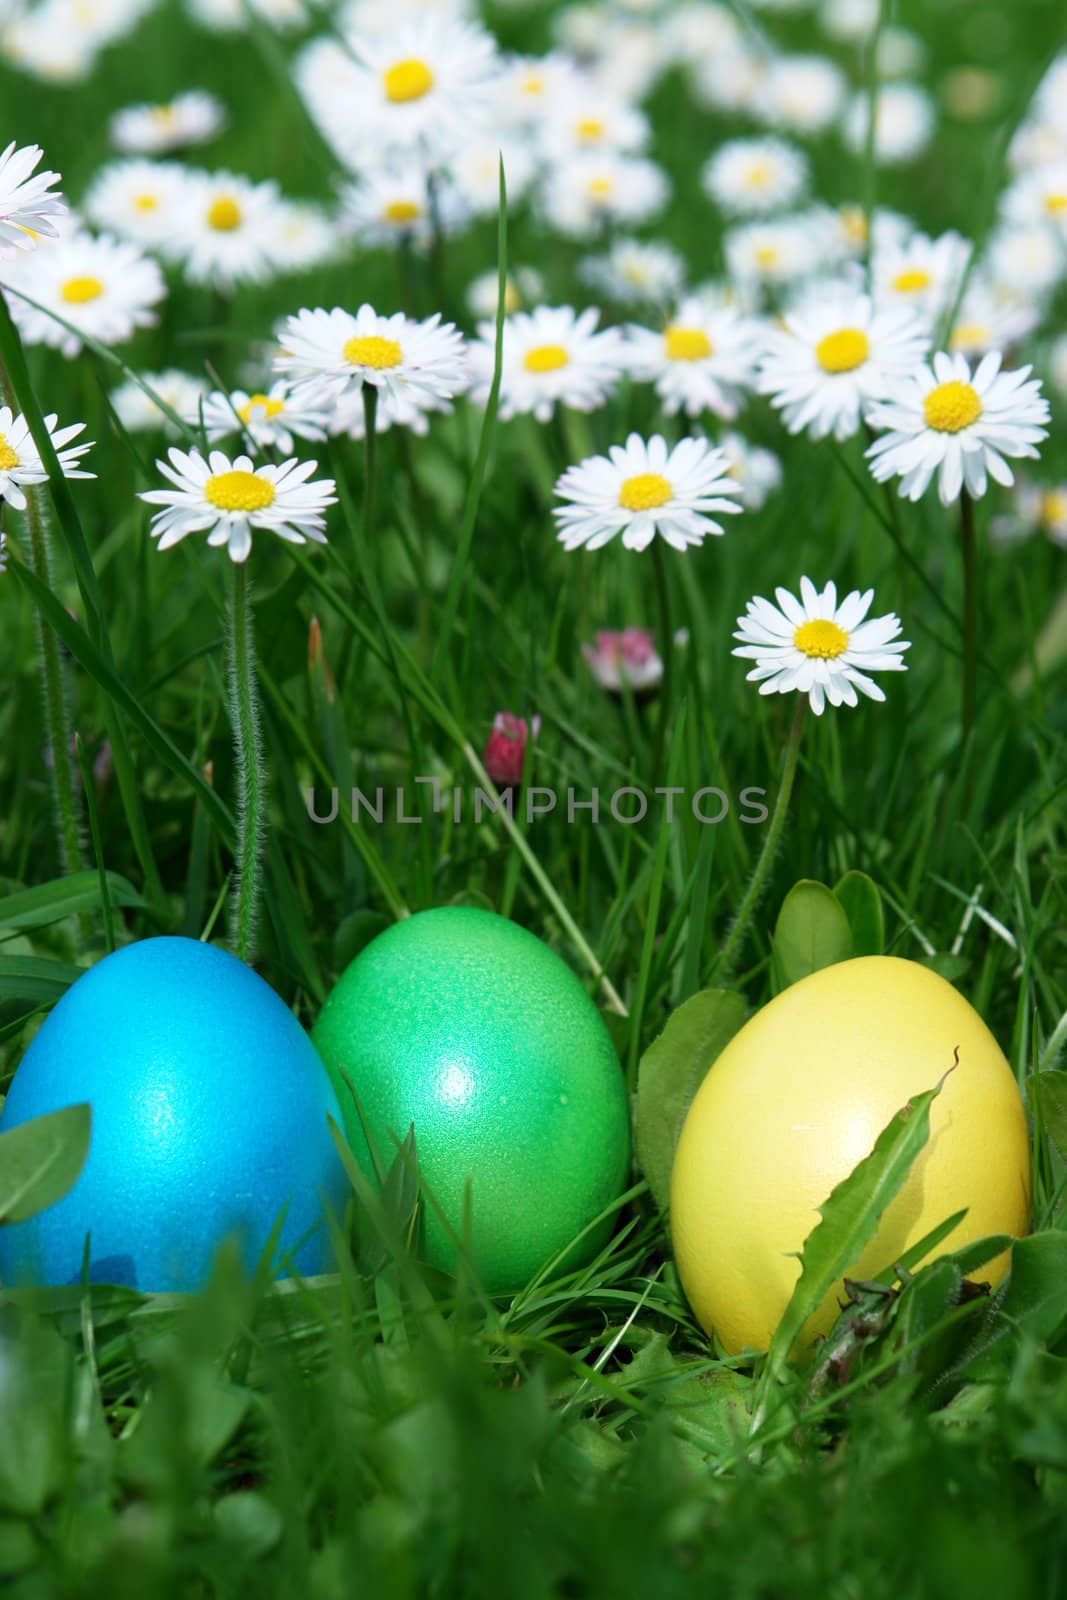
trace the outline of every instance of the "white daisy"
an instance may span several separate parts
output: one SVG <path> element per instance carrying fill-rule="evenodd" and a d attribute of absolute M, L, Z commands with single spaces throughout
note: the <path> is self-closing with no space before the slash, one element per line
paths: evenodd
<path fill-rule="evenodd" d="M 925 149 L 933 134 L 936 120 L 933 103 L 925 90 L 911 82 L 882 84 L 877 95 L 874 140 L 874 156 L 878 165 L 893 165 L 911 161 Z M 854 97 L 846 112 L 842 130 L 846 145 L 854 154 L 862 155 L 866 148 L 870 118 L 868 94 L 862 92 Z"/>
<path fill-rule="evenodd" d="M 205 91 L 193 89 L 177 95 L 172 101 L 160 104 L 135 104 L 116 112 L 110 120 L 109 134 L 112 145 L 125 155 L 157 155 L 209 141 L 224 127 L 226 120 L 225 108 L 217 97 Z"/>
<path fill-rule="evenodd" d="M 478 25 L 448 17 L 432 17 L 417 21 L 401 21 L 384 35 L 370 35 L 354 29 L 348 41 L 354 64 L 346 113 L 354 147 L 364 146 L 422 158 L 435 165 L 471 136 L 473 129 L 485 120 L 499 63 L 494 39 Z"/>
<path fill-rule="evenodd" d="M 1022 226 L 1045 225 L 1055 230 L 1063 239 L 1067 240 L 1067 158 L 1021 173 L 1004 193 L 1001 202 L 1002 212 L 1009 221 Z"/>
<path fill-rule="evenodd" d="M 876 30 L 879 18 L 879 0 L 822 0 L 819 12 L 819 20 L 823 30 L 833 38 L 844 41 L 863 41 Z"/>
<path fill-rule="evenodd" d="M 708 411 L 729 420 L 738 414 L 746 390 L 753 385 L 763 336 L 760 325 L 729 307 L 712 308 L 701 297 L 691 296 L 682 301 L 672 319 L 662 331 L 630 327 L 627 339 L 627 365 L 632 376 L 639 381 L 652 382 L 668 416 L 684 411 L 691 418 Z"/>
<path fill-rule="evenodd" d="M 458 222 L 471 216 L 497 216 L 500 202 L 500 166 L 503 161 L 508 205 L 518 204 L 528 192 L 537 174 L 537 164 L 531 149 L 517 138 L 504 139 L 496 132 L 466 140 L 450 159 L 448 169 L 453 195 L 453 211 Z"/>
<path fill-rule="evenodd" d="M 972 357 L 979 356 L 993 349 L 1005 350 L 1016 345 L 1034 331 L 1040 319 L 1039 309 L 1031 300 L 997 290 L 981 276 L 975 275 L 971 279 L 954 319 L 947 343 L 949 352 Z"/>
<path fill-rule="evenodd" d="M 913 77 L 922 72 L 926 61 L 927 51 L 921 39 L 915 34 L 904 28 L 890 25 L 882 27 L 877 43 L 876 66 L 878 75 L 881 80 Z"/>
<path fill-rule="evenodd" d="M 512 57 L 502 62 L 494 83 L 492 117 L 493 124 L 500 127 L 531 129 L 544 118 L 549 107 L 559 99 L 561 89 L 573 81 L 575 70 L 573 60 L 561 52 L 552 52 L 544 57 L 528 56 Z"/>
<path fill-rule="evenodd" d="M 339 307 L 304 309 L 287 320 L 283 334 L 283 346 L 274 364 L 277 371 L 289 377 L 294 386 L 294 399 L 316 405 L 372 385 L 398 402 L 409 401 L 419 406 L 452 397 L 466 388 L 470 376 L 463 339 L 451 324 L 442 324 L 439 316 L 417 322 L 401 314 L 381 315 L 366 303 L 353 314 Z"/>
<path fill-rule="evenodd" d="M 706 193 L 728 214 L 741 217 L 766 215 L 786 209 L 800 199 L 808 185 L 810 173 L 807 160 L 803 153 L 785 141 L 774 137 L 728 141 L 720 147 L 702 169 L 702 183 Z"/>
<path fill-rule="evenodd" d="M 294 449 L 294 439 L 325 440 L 330 420 L 330 409 L 325 406 L 316 407 L 293 398 L 284 380 L 277 380 L 267 392 L 250 393 L 240 389 L 227 394 L 215 390 L 203 401 L 202 414 L 209 442 L 214 443 L 239 431 L 252 449 L 262 452 L 273 449 L 289 456 Z M 188 420 L 199 423 L 201 413 L 199 403 Z"/>
<path fill-rule="evenodd" d="M 729 274 L 744 296 L 767 289 L 779 289 L 806 277 L 820 265 L 818 242 L 807 218 L 790 216 L 735 227 L 724 233 L 723 246 Z"/>
<path fill-rule="evenodd" d="M 675 62 L 683 67 L 729 56 L 741 48 L 743 39 L 741 25 L 731 11 L 717 0 L 682 0 L 665 12 L 663 20 L 668 47 Z"/>
<path fill-rule="evenodd" d="M 1005 226 L 996 230 L 989 244 L 986 256 L 986 267 L 994 284 L 1018 295 L 1040 298 L 1052 294 L 1067 273 L 1067 252 L 1053 230 L 1044 226 L 1037 225 L 1024 228 Z"/>
<path fill-rule="evenodd" d="M 746 680 L 759 683 L 761 695 L 796 692 L 807 695 L 813 713 L 821 716 L 826 704 L 857 706 L 859 692 L 876 701 L 885 701 L 884 692 L 868 674 L 877 671 L 906 671 L 902 656 L 910 643 L 900 640 L 901 622 L 895 614 L 866 620 L 875 591 L 852 591 L 838 605 L 836 586 L 831 581 L 820 594 L 807 577 L 801 578 L 799 599 L 783 587 L 776 588 L 777 606 L 759 596 L 750 601 L 733 637 L 741 642 L 731 653 L 755 663 Z"/>
<path fill-rule="evenodd" d="M 161 248 L 183 225 L 188 198 L 188 176 L 185 168 L 175 162 L 160 162 L 133 158 L 109 163 L 98 170 L 83 203 L 83 211 L 94 224 L 148 248 Z"/>
<path fill-rule="evenodd" d="M 760 366 L 758 387 L 780 411 L 791 434 L 807 430 L 814 440 L 832 434 L 838 441 L 852 436 L 859 428 L 868 407 L 891 392 L 894 380 L 913 369 L 925 354 L 930 341 L 922 324 L 907 307 L 876 311 L 869 298 L 842 286 L 787 312 L 780 327 L 770 329 L 766 337 L 767 351 Z"/>
<path fill-rule="evenodd" d="M 272 263 L 280 273 L 301 273 L 329 261 L 338 254 L 340 246 L 335 222 L 322 207 L 311 202 L 281 199 L 274 208 L 265 235 L 266 247 Z"/>
<path fill-rule="evenodd" d="M 726 114 L 757 115 L 764 101 L 769 63 L 765 52 L 747 46 L 696 62 L 690 77 L 696 98 L 711 109 Z"/>
<path fill-rule="evenodd" d="M 226 291 L 242 283 L 262 281 L 273 274 L 274 266 L 271 248 L 280 195 L 273 181 L 255 183 L 244 177 L 225 171 L 212 173 L 192 171 L 187 174 L 181 229 L 169 238 L 168 249 L 180 262 L 187 281 Z"/>
<path fill-rule="evenodd" d="M 174 436 L 180 431 L 172 419 L 141 386 L 130 379 L 112 391 L 109 397 L 110 403 L 122 426 L 129 432 L 160 432 Z M 209 393 L 206 380 L 176 369 L 167 369 L 159 373 L 142 373 L 145 386 L 178 416 L 199 426 L 201 400 Z"/>
<path fill-rule="evenodd" d="M 159 265 L 130 242 L 81 232 L 52 242 L 29 256 L 21 256 L 0 272 L 0 284 L 15 292 L 8 295 L 12 314 L 24 339 L 31 344 L 43 344 L 57 348 L 69 359 L 80 354 L 84 335 L 108 346 L 126 342 L 138 328 L 150 326 L 157 320 L 154 308 L 167 294 Z M 33 306 L 21 297 L 20 290 L 39 304 Z M 54 318 L 58 316 L 71 325 L 68 329 Z"/>
<path fill-rule="evenodd" d="M 429 432 L 431 416 L 452 413 L 452 400 L 422 393 L 417 403 L 406 397 L 398 399 L 381 390 L 375 415 L 375 430 L 378 435 L 396 427 L 410 431 L 418 437 L 425 437 Z M 358 390 L 348 392 L 337 401 L 330 415 L 329 430 L 331 437 L 343 436 L 358 442 L 366 437 L 366 414 L 362 392 Z"/>
<path fill-rule="evenodd" d="M 919 233 L 898 244 L 874 248 L 872 268 L 875 299 L 879 306 L 907 305 L 930 323 L 938 319 L 955 303 L 972 251 L 971 243 L 957 232 L 949 231 L 935 238 Z"/>
<path fill-rule="evenodd" d="M 540 273 L 530 267 L 521 267 L 507 277 L 505 285 L 505 313 L 509 316 L 543 298 L 544 284 Z M 476 276 L 468 286 L 465 297 L 468 309 L 477 320 L 495 322 L 498 307 L 499 272 L 494 268 Z"/>
<path fill-rule="evenodd" d="M 783 481 L 783 470 L 781 460 L 774 452 L 753 444 L 737 432 L 729 431 L 720 435 L 719 444 L 728 461 L 727 471 L 740 485 L 742 503 L 745 509 L 755 511 L 761 509 L 770 497 L 780 489 Z"/>
<path fill-rule="evenodd" d="M 169 548 L 191 533 L 207 533 L 209 546 L 226 547 L 233 562 L 245 562 L 252 548 L 252 530 L 267 530 L 292 543 L 325 542 L 325 511 L 336 501 L 334 480 L 309 481 L 318 464 L 290 459 L 278 465 L 257 465 L 244 454 L 233 459 L 215 450 L 206 459 L 198 450 L 187 452 L 171 446 L 167 461 L 157 460 L 157 467 L 173 488 L 142 492 L 138 498 L 162 509 L 153 515 L 150 531 L 160 550 Z"/>
<path fill-rule="evenodd" d="M 67 208 L 60 194 L 51 192 L 61 180 L 59 174 L 49 171 L 35 172 L 44 152 L 36 145 L 17 148 L 13 140 L 0 155 L 0 260 L 16 251 L 32 249 L 39 235 L 56 238 L 55 219 L 64 215 Z"/>
<path fill-rule="evenodd" d="M 1006 458 L 1038 457 L 1037 445 L 1047 436 L 1048 404 L 1041 396 L 1039 380 L 1029 380 L 1030 367 L 1003 373 L 1000 352 L 987 353 L 973 374 L 964 356 L 938 353 L 914 374 L 897 378 L 886 401 L 871 407 L 870 423 L 886 432 L 867 451 L 875 479 L 882 483 L 898 475 L 902 497 L 918 501 L 937 473 L 940 499 L 947 506 L 965 489 L 974 499 L 986 493 L 987 475 L 1009 487 L 1015 478 Z"/>
<path fill-rule="evenodd" d="M 565 161 L 583 155 L 606 152 L 637 154 L 645 149 L 649 141 L 650 129 L 647 117 L 623 98 L 609 91 L 600 78 L 588 73 L 572 72 L 567 79 L 557 83 L 545 109 L 540 136 L 552 160 Z"/>
<path fill-rule="evenodd" d="M 604 153 L 578 157 L 552 167 L 541 184 L 539 205 L 548 223 L 562 233 L 578 238 L 594 236 L 613 224 L 635 225 L 644 222 L 661 210 L 669 197 L 670 185 L 661 167 L 643 158 Z"/>
<path fill-rule="evenodd" d="M 801 136 L 818 134 L 826 130 L 840 115 L 846 94 L 847 82 L 839 67 L 826 57 L 808 54 L 783 56 L 772 61 L 760 88 L 760 103 L 764 118 L 774 126 L 786 129 Z"/>
<path fill-rule="evenodd" d="M 680 293 L 684 281 L 685 267 L 681 256 L 670 246 L 656 241 L 646 242 L 628 238 L 619 238 L 605 255 L 586 258 L 578 268 L 584 282 L 605 296 L 622 305 L 670 305 Z"/>
<path fill-rule="evenodd" d="M 1016 487 L 1010 512 L 1005 515 L 993 517 L 990 522 L 990 533 L 999 543 L 1015 543 L 1038 531 L 1043 532 L 1054 544 L 1067 549 L 1067 484 L 1048 486 L 1019 482 Z"/>
<path fill-rule="evenodd" d="M 25 487 L 46 483 L 48 475 L 25 419 L 6 406 L 0 406 L 0 499 L 20 511 L 26 508 Z M 64 476 L 71 479 L 93 479 L 95 474 L 80 469 L 80 460 L 92 446 L 92 441 L 74 445 L 70 442 L 83 432 L 85 424 L 79 423 L 56 429 L 57 415 L 51 414 L 44 418 Z"/>
<path fill-rule="evenodd" d="M 584 547 L 597 550 L 620 534 L 625 548 L 644 551 L 657 534 L 678 551 L 701 543 L 706 535 L 720 535 L 725 531 L 711 513 L 739 513 L 739 485 L 729 476 L 726 456 L 703 439 L 685 438 L 671 449 L 659 434 L 646 441 L 634 432 L 623 446 L 612 446 L 608 456 L 593 456 L 563 473 L 556 485 L 556 495 L 567 503 L 554 509 L 560 541 L 568 551 Z"/>
<path fill-rule="evenodd" d="M 500 395 L 500 415 L 503 421 L 521 413 L 532 413 L 539 422 L 547 422 L 558 404 L 588 413 L 600 407 L 619 382 L 625 370 L 625 350 L 622 336 L 617 329 L 598 330 L 599 312 L 590 307 L 577 314 L 572 307 L 542 307 L 505 318 L 503 330 L 503 352 Z M 495 328 L 487 323 L 478 328 L 479 337 L 470 348 L 475 379 L 474 398 L 481 401 L 488 395 L 494 364 Z"/>
<path fill-rule="evenodd" d="M 410 161 L 400 166 L 387 166 L 370 169 L 342 191 L 341 218 L 352 230 L 358 243 L 365 246 L 393 244 L 403 240 L 425 243 L 432 235 L 431 201 L 427 169 L 422 163 Z M 439 216 L 445 223 L 444 231 L 449 231 L 448 190 L 443 197 L 438 193 Z M 442 215 L 441 198 L 445 201 Z"/>

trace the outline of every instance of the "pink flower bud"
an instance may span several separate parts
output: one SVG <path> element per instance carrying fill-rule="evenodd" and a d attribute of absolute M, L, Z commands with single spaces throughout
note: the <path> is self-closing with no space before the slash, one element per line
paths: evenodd
<path fill-rule="evenodd" d="M 504 710 L 494 717 L 491 732 L 483 751 L 483 763 L 490 777 L 499 789 L 519 785 L 522 780 L 528 736 L 536 740 L 540 727 L 540 717 L 532 718 L 529 730 L 526 720 Z"/>

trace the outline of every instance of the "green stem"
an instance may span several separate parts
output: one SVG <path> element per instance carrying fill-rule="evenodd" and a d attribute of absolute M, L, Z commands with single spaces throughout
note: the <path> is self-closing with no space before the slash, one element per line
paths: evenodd
<path fill-rule="evenodd" d="M 39 612 L 35 612 L 36 629 L 42 664 L 42 690 L 50 755 L 50 781 L 57 820 L 61 857 L 65 871 L 71 874 L 84 866 L 71 749 L 71 729 L 63 663 L 56 634 L 44 621 Z M 29 536 L 32 570 L 42 584 L 54 590 L 47 532 L 45 508 L 41 491 L 31 488 L 27 490 L 25 519 Z"/>
<path fill-rule="evenodd" d="M 246 565 L 232 564 L 232 589 L 227 644 L 230 714 L 235 741 L 238 793 L 237 879 L 232 901 L 231 940 L 237 958 L 249 962 L 254 955 L 259 896 L 260 867 L 264 833 L 265 785 L 255 672 L 253 627 Z"/>
<path fill-rule="evenodd" d="M 738 956 L 757 904 L 764 889 L 777 851 L 787 814 L 797 768 L 801 736 L 809 700 L 805 696 L 800 699 L 789 734 L 784 754 L 782 775 L 772 814 L 761 852 L 733 924 L 721 951 L 715 971 L 715 980 L 722 983 L 728 980 Z"/>
<path fill-rule="evenodd" d="M 662 768 L 667 728 L 673 702 L 674 652 L 667 567 L 663 543 L 657 535 L 653 540 L 652 550 L 656 589 L 660 639 L 660 650 L 664 668 L 659 695 L 659 713 L 656 730 L 653 768 L 657 781 Z"/>
<path fill-rule="evenodd" d="M 965 488 L 960 496 L 962 562 L 963 566 L 963 634 L 962 727 L 964 744 L 968 740 L 974 725 L 977 696 L 977 631 L 978 609 L 977 555 L 974 502 Z"/>
<path fill-rule="evenodd" d="M 362 390 L 365 428 L 364 450 L 365 470 L 363 517 L 364 548 L 369 556 L 375 531 L 375 508 L 377 465 L 377 435 L 376 422 L 378 398 L 378 391 L 375 385 L 364 382 Z"/>

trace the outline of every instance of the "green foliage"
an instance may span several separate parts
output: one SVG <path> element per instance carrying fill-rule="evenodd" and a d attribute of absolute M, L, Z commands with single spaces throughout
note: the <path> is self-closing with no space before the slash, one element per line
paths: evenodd
<path fill-rule="evenodd" d="M 71 1188 L 81 1171 L 89 1151 L 91 1124 L 90 1106 L 78 1104 L 42 1116 L 0 1133 L 0 1224 L 21 1222 L 52 1205 Z"/>

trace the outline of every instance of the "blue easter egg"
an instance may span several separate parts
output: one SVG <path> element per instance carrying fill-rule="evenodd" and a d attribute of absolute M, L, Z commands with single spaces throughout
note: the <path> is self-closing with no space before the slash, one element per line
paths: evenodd
<path fill-rule="evenodd" d="M 90 1149 L 82 1174 L 64 1199 L 24 1223 L 0 1228 L 0 1279 L 62 1285 L 81 1281 L 86 1235 L 90 1237 L 89 1280 L 124 1284 L 145 1292 L 185 1291 L 203 1283 L 218 1243 L 235 1235 L 248 1270 L 255 1266 L 284 1209 L 285 1215 L 274 1257 L 275 1271 L 314 1275 L 333 1266 L 322 1201 L 342 1216 L 348 1187 L 327 1122 L 327 1113 L 342 1122 L 337 1100 L 324 1066 L 303 1028 L 277 994 L 250 967 L 217 948 L 187 938 L 163 937 L 137 942 L 108 956 L 75 983 L 45 1020 L 19 1066 L 0 1115 L 0 1132 L 67 1105 L 88 1101 L 93 1116 Z"/>

